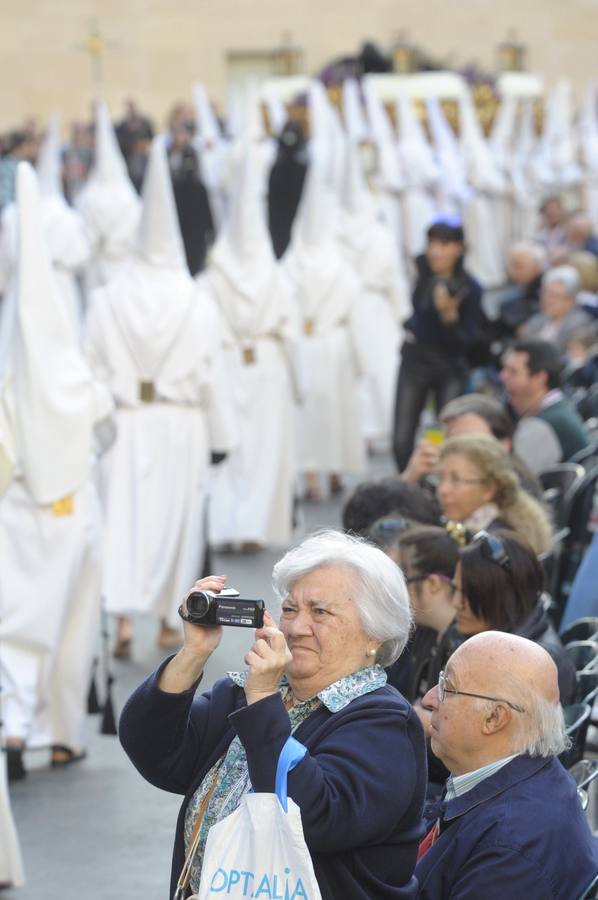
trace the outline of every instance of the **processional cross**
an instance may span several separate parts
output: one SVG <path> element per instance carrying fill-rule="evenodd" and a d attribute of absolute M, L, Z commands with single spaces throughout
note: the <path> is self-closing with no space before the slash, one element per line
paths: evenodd
<path fill-rule="evenodd" d="M 103 62 L 106 49 L 121 46 L 118 42 L 110 41 L 105 39 L 96 20 L 91 20 L 89 31 L 83 43 L 77 45 L 77 49 L 82 50 L 87 53 L 91 63 L 93 88 L 96 96 L 101 96 L 104 85 L 104 71 Z"/>

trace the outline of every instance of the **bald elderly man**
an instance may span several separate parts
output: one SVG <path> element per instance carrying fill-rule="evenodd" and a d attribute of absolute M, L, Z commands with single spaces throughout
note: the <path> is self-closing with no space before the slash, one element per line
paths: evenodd
<path fill-rule="evenodd" d="M 431 748 L 451 772 L 443 798 L 426 812 L 428 832 L 420 847 L 416 873 L 420 887 L 419 900 L 574 900 L 581 897 L 598 872 L 598 842 L 591 834 L 577 796 L 575 783 L 556 757 L 568 746 L 559 698 L 556 666 L 545 649 L 527 639 L 500 632 L 486 632 L 472 637 L 452 655 L 438 682 L 423 698 L 422 704 L 431 710 Z"/>

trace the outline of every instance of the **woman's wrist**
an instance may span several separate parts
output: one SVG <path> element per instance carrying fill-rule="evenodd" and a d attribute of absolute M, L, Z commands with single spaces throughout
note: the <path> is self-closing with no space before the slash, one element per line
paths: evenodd
<path fill-rule="evenodd" d="M 167 693 L 181 693 L 191 689 L 201 677 L 210 654 L 206 653 L 199 654 L 183 647 L 164 669 L 158 683 L 158 688 Z"/>
<path fill-rule="evenodd" d="M 273 689 L 255 690 L 245 690 L 247 705 L 250 705 L 275 694 L 278 693 L 278 688 L 271 688 Z"/>

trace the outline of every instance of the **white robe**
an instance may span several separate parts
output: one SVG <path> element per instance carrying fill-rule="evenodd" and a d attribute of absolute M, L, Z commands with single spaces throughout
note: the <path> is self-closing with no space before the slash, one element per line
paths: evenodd
<path fill-rule="evenodd" d="M 291 538 L 295 473 L 294 404 L 296 387 L 295 352 L 297 321 L 290 288 L 276 264 L 272 263 L 270 272 L 256 273 L 251 294 L 242 294 L 221 268 L 211 267 L 199 278 L 199 284 L 216 302 L 221 312 L 224 325 L 224 348 L 225 362 L 232 378 L 240 441 L 227 460 L 217 468 L 213 482 L 210 523 L 213 543 L 255 543 L 263 545 L 287 545 Z"/>
<path fill-rule="evenodd" d="M 357 276 L 346 263 L 339 245 L 331 240 L 321 251 L 321 264 L 313 267 L 293 252 L 293 245 L 283 259 L 285 269 L 295 288 L 296 299 L 304 333 L 301 352 L 302 372 L 305 397 L 298 411 L 297 422 L 299 471 L 304 472 L 341 473 L 362 473 L 366 466 L 365 437 L 362 430 L 358 391 L 358 379 L 363 370 L 365 360 L 359 356 L 360 348 L 356 341 L 357 322 L 355 316 L 361 289 Z"/>
<path fill-rule="evenodd" d="M 0 753 L 0 883 L 4 882 L 17 886 L 22 886 L 24 879 L 23 869 L 18 838 L 10 806 L 6 767 L 6 757 L 4 753 Z M 4 404 L 0 402 L 0 503 L 3 492 L 10 483 L 14 464 L 14 444 L 10 433 Z M 2 709 L 2 687 L 0 683 L 0 720 Z M 3 649 L 0 644 L 0 658 Z"/>
<path fill-rule="evenodd" d="M 409 314 L 410 304 L 407 282 L 401 269 L 393 234 L 389 227 L 372 220 L 364 229 L 366 223 L 357 221 L 349 233 L 345 233 L 343 242 L 347 256 L 361 282 L 361 290 L 353 314 L 358 355 L 363 362 L 363 377 L 360 381 L 360 397 L 363 431 L 367 439 L 374 441 L 386 441 L 390 437 L 394 411 L 394 400 L 399 360 L 399 353 L 403 335 L 402 324 Z"/>
<path fill-rule="evenodd" d="M 75 749 L 83 746 L 87 696 L 99 625 L 100 603 L 100 517 L 96 488 L 90 479 L 72 495 L 72 514 L 56 516 L 51 507 L 35 504 L 16 468 L 10 485 L 0 501 L 0 678 L 3 687 L 2 702 L 5 735 L 25 739 L 29 747 L 62 744 Z"/>
<path fill-rule="evenodd" d="M 82 317 L 82 308 L 81 297 L 77 278 L 89 261 L 90 250 L 85 231 L 83 220 L 60 196 L 41 196 L 41 209 L 43 220 L 43 232 L 59 291 L 65 302 L 78 333 L 81 331 Z M 16 205 L 12 204 L 4 209 L 0 224 L 0 295 L 6 292 L 16 266 L 17 248 L 17 214 Z"/>
<path fill-rule="evenodd" d="M 187 274 L 137 262 L 129 265 L 109 284 L 93 293 L 88 323 L 87 344 L 90 366 L 111 392 L 116 402 L 117 439 L 102 463 L 102 490 L 106 521 L 103 591 L 108 612 L 119 615 L 133 615 L 154 610 L 173 628 L 181 621 L 176 613 L 182 597 L 201 573 L 206 544 L 205 523 L 211 451 L 228 451 L 235 440 L 226 375 L 222 367 L 218 314 Z M 154 383 L 157 402 L 142 402 L 139 391 L 142 381 Z"/>

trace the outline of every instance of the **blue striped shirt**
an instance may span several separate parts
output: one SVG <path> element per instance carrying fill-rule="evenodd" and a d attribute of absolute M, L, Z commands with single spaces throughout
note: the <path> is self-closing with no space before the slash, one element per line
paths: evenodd
<path fill-rule="evenodd" d="M 484 780 L 489 777 L 516 758 L 520 754 L 515 754 L 510 756 L 497 760 L 469 773 L 455 776 L 450 775 L 446 783 L 446 793 L 445 800 L 449 801 L 466 793 L 475 787 Z"/>

